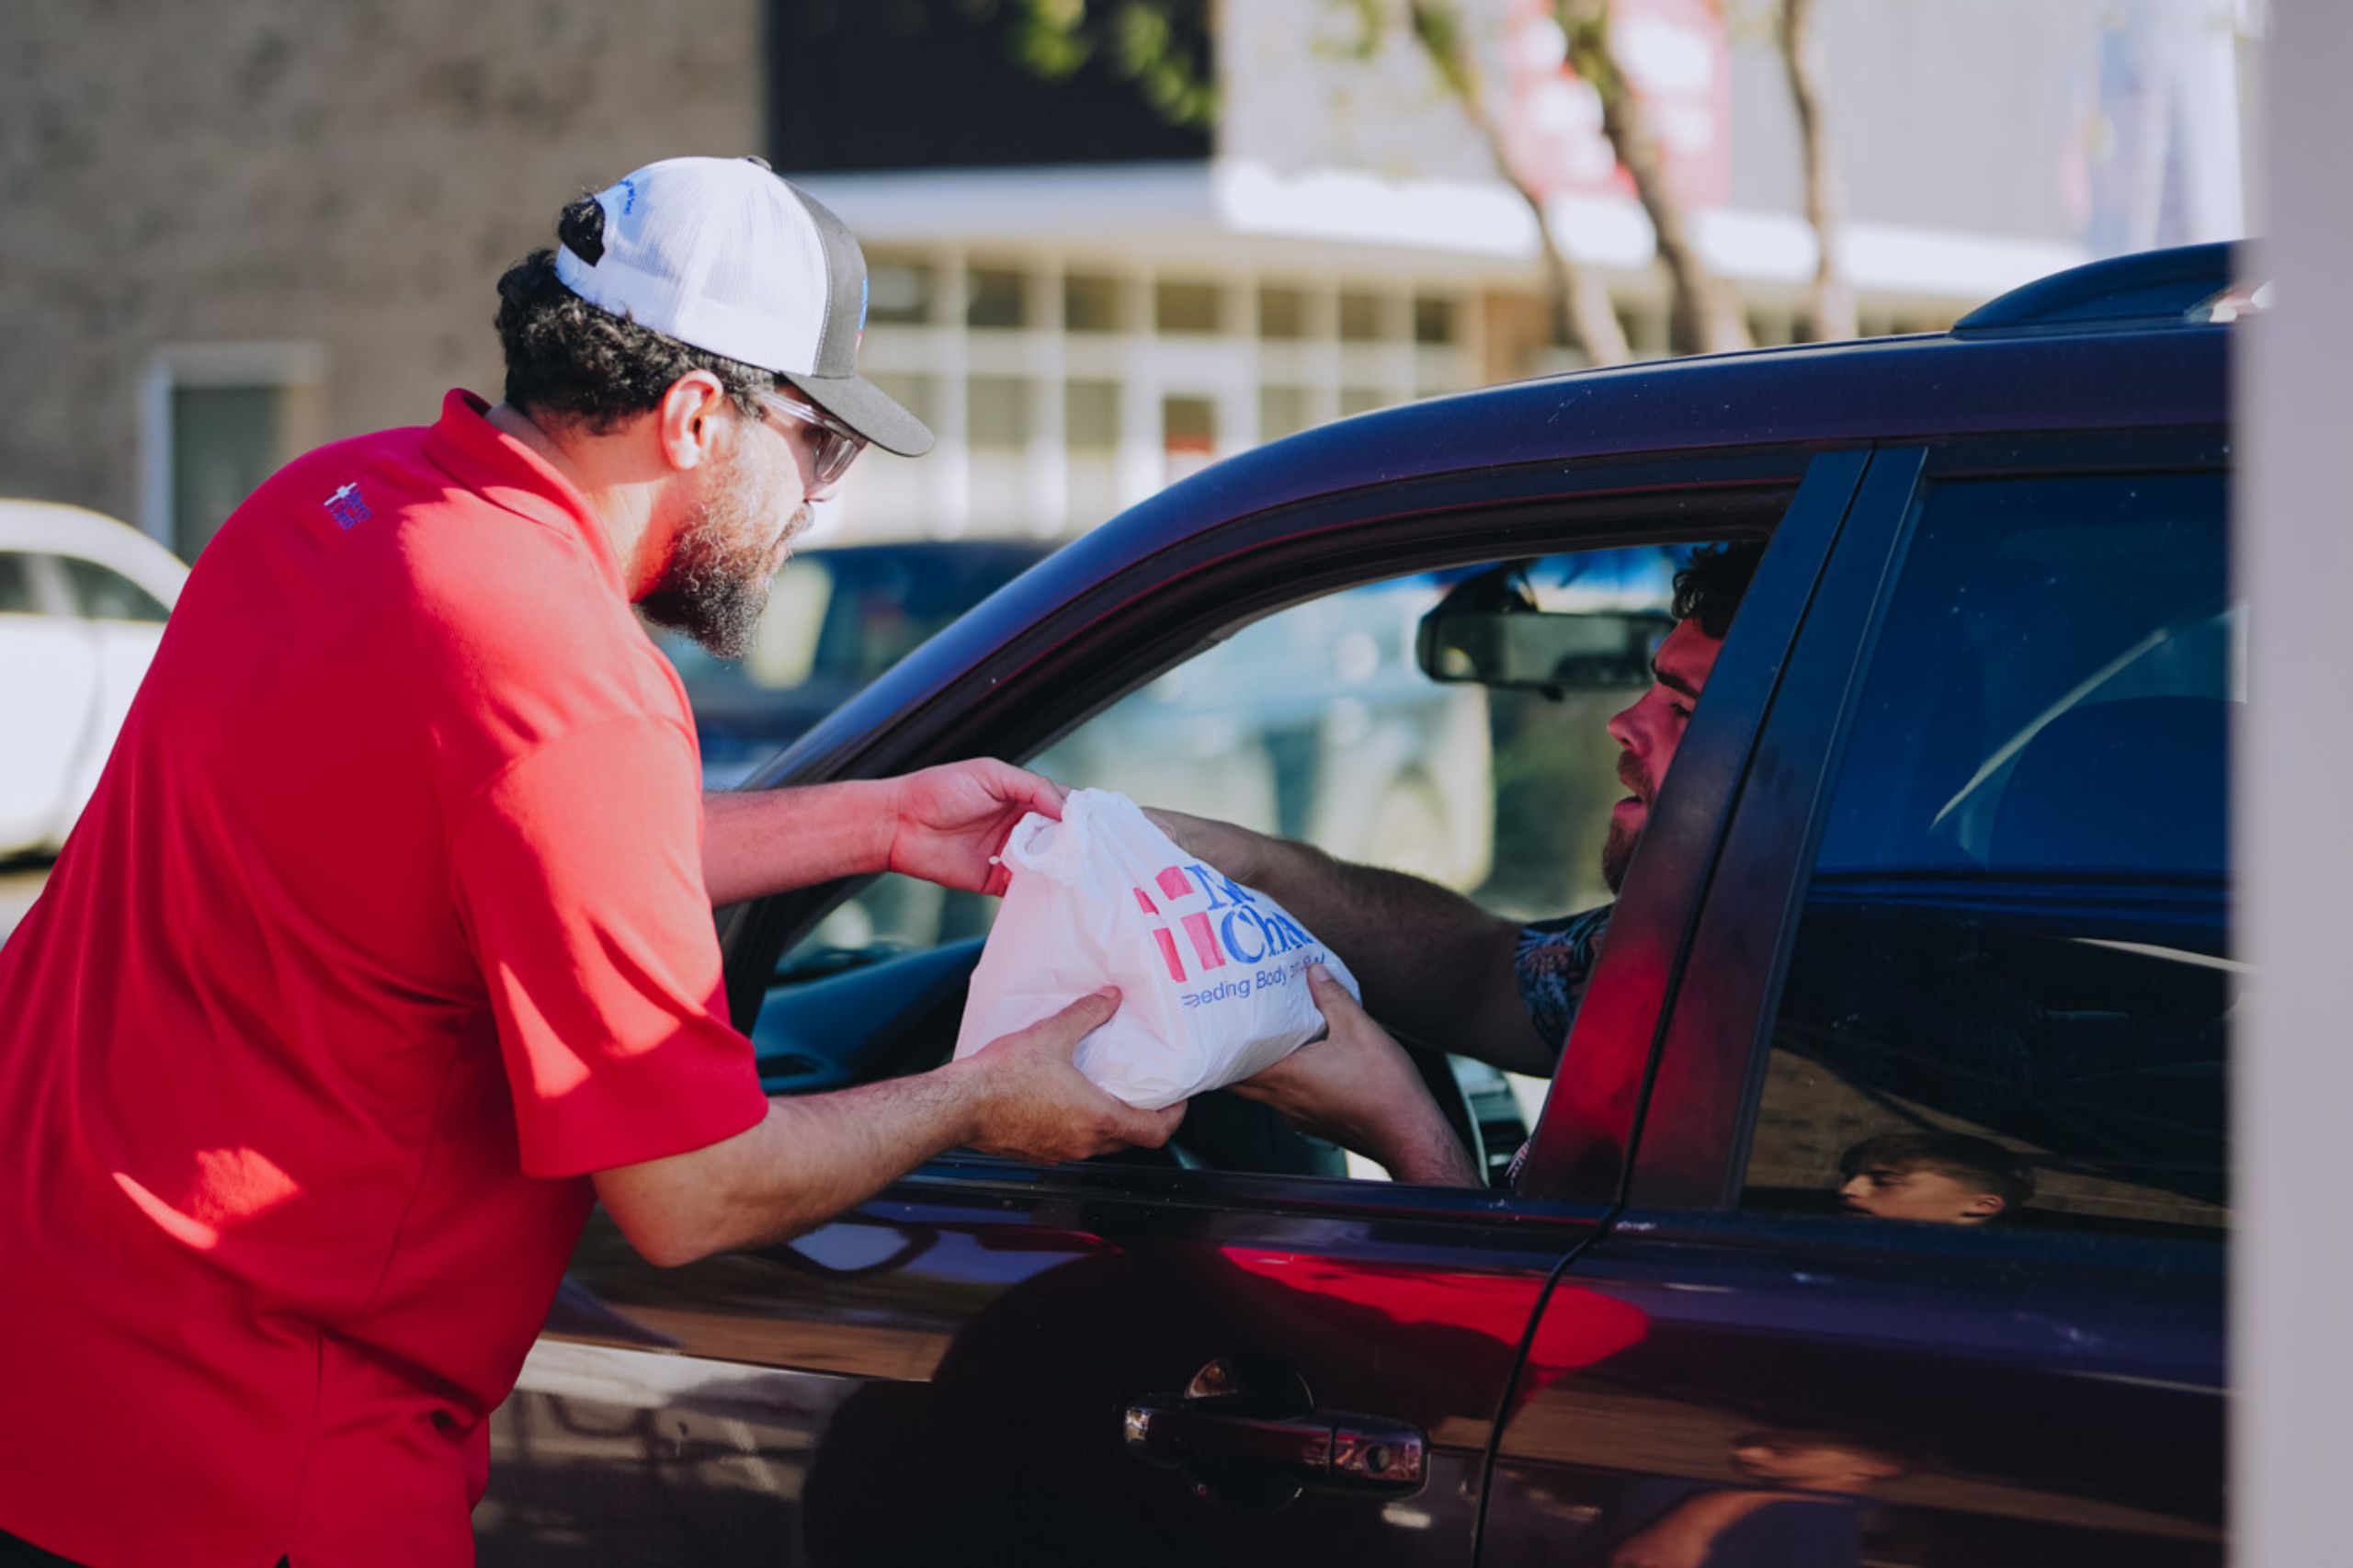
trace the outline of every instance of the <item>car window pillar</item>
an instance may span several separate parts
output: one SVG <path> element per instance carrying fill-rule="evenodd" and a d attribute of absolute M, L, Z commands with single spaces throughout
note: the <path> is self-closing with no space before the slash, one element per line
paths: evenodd
<path fill-rule="evenodd" d="M 1572 1029 L 1518 1187 L 1531 1197 L 1607 1202 L 1620 1194 L 1667 1004 L 1681 971 L 1727 812 L 1750 772 L 1750 755 L 1790 649 L 1865 472 L 1869 454 L 1844 450 L 1816 457 L 1774 532 L 1680 748 L 1626 881 L 1594 979 Z"/>

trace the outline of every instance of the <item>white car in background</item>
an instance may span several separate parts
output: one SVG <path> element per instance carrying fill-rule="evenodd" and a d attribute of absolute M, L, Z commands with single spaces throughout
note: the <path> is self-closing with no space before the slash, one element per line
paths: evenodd
<path fill-rule="evenodd" d="M 0 856 L 52 851 L 63 844 L 93 790 L 188 574 L 188 568 L 165 547 L 114 518 L 71 506 L 0 499 Z"/>

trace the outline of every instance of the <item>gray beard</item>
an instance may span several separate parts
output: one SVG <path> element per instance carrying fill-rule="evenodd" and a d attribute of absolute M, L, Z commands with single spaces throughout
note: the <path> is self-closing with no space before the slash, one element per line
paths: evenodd
<path fill-rule="evenodd" d="M 681 631 L 719 659 L 735 660 L 748 653 L 769 597 L 772 579 L 768 565 L 773 541 L 749 525 L 756 506 L 739 493 L 730 492 L 702 501 L 680 532 L 670 557 L 652 589 L 639 600 L 638 608 L 650 622 Z M 797 531 L 805 519 L 797 515 L 789 531 Z"/>

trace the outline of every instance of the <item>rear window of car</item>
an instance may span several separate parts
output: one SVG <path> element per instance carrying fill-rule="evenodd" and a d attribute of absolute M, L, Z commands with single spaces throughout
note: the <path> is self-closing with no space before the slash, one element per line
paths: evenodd
<path fill-rule="evenodd" d="M 78 612 L 87 619 L 157 623 L 167 619 L 168 609 L 155 596 L 125 575 L 101 564 L 78 557 L 58 557 Z"/>
<path fill-rule="evenodd" d="M 0 614 L 33 614 L 39 611 L 31 574 L 29 559 L 20 552 L 0 551 Z"/>
<path fill-rule="evenodd" d="M 2226 1221 L 2227 1041 L 2245 976 L 2229 941 L 2228 738 L 2245 700 L 2245 618 L 2229 587 L 2224 476 L 2185 473 L 1956 482 L 1929 492 L 1919 515 L 1854 717 L 1785 983 L 1747 1167 L 1751 1203 L 1833 1205 L 1854 1214 L 2213 1234 Z"/>

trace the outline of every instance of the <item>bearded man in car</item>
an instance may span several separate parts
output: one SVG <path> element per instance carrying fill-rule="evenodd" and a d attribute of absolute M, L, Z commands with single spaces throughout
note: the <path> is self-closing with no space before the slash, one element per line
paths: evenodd
<path fill-rule="evenodd" d="M 1173 811 L 1151 813 L 1181 846 L 1233 879 L 1268 893 L 1343 958 L 1364 987 L 1361 1006 L 1319 970 L 1310 981 L 1331 1033 L 1235 1091 L 1276 1107 L 1296 1124 L 1381 1161 L 1397 1179 L 1434 1185 L 1475 1185 L 1481 1177 L 1427 1104 L 1427 1091 L 1376 1017 L 1418 1044 L 1532 1076 L 1553 1075 L 1606 938 L 1615 903 L 1527 925 L 1488 912 L 1460 893 L 1408 873 L 1338 860 L 1311 845 Z M 1761 540 L 1702 548 L 1676 577 L 1672 610 L 1677 623 L 1653 656 L 1651 686 L 1607 725 L 1620 750 L 1617 775 L 1628 792 L 1614 807 L 1600 856 L 1603 882 L 1614 895 L 1620 888 L 1661 789 L 1765 547 Z"/>

